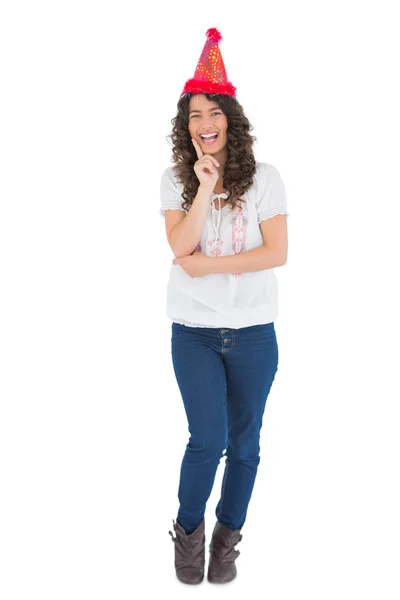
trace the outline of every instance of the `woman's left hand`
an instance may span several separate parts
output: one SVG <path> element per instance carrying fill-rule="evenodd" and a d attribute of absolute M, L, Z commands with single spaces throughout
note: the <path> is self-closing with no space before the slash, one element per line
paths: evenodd
<path fill-rule="evenodd" d="M 200 252 L 195 252 L 190 255 L 177 258 L 173 259 L 173 264 L 180 265 L 183 270 L 192 278 L 197 277 L 202 277 L 206 275 L 212 273 L 210 269 L 211 265 L 210 261 L 214 259 Z"/>

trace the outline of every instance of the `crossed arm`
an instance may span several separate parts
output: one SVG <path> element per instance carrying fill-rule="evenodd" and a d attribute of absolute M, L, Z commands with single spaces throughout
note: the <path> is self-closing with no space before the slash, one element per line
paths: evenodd
<path fill-rule="evenodd" d="M 275 216 L 260 222 L 260 228 L 264 243 L 260 247 L 233 255 L 212 257 L 199 252 L 195 252 L 188 256 L 182 256 L 174 259 L 173 264 L 180 265 L 187 274 L 192 277 L 202 277 L 209 274 L 218 273 L 239 273 L 269 269 L 275 267 L 285 265 L 287 258 L 287 222 L 286 215 L 275 215 Z"/>

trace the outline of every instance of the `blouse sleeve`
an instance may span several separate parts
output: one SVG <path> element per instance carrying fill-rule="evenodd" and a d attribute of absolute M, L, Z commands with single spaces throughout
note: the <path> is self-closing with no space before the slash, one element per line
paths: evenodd
<path fill-rule="evenodd" d="M 160 192 L 161 208 L 159 210 L 160 215 L 165 218 L 164 210 L 180 210 L 187 212 L 182 206 L 183 200 L 176 185 L 173 172 L 171 168 L 167 168 L 162 175 L 160 183 Z"/>
<path fill-rule="evenodd" d="M 257 202 L 257 208 L 258 220 L 259 224 L 262 220 L 266 220 L 276 215 L 281 214 L 289 215 L 287 208 L 287 202 L 284 184 L 278 170 L 273 165 L 265 163 L 266 171 L 265 169 L 264 181 L 260 186 L 261 190 L 261 194 Z"/>

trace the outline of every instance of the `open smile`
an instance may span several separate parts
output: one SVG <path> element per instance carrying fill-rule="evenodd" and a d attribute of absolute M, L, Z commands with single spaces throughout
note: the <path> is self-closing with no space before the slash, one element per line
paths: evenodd
<path fill-rule="evenodd" d="M 211 145 L 215 143 L 217 139 L 219 134 L 218 133 L 215 133 L 211 134 L 200 134 L 200 138 L 203 143 L 207 145 Z"/>

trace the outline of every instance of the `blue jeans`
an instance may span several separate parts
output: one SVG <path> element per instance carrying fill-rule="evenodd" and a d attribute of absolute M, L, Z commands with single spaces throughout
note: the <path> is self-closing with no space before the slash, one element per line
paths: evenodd
<path fill-rule="evenodd" d="M 171 350 L 174 371 L 185 409 L 190 436 L 182 461 L 178 494 L 179 508 L 176 520 L 188 534 L 194 531 L 204 518 L 207 501 L 211 493 L 218 466 L 224 451 L 226 457 L 221 494 L 215 513 L 218 521 L 231 530 L 241 529 L 244 524 L 260 460 L 260 433 L 266 401 L 278 367 L 278 348 L 274 322 L 236 329 L 191 327 L 172 322 Z"/>

